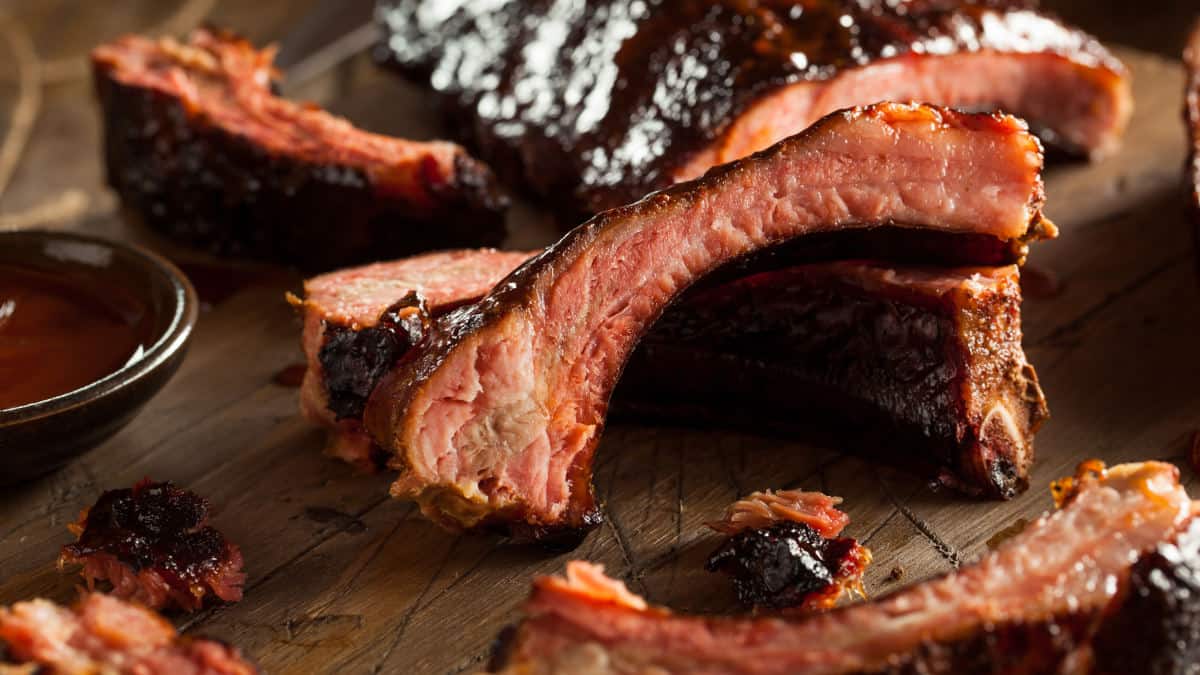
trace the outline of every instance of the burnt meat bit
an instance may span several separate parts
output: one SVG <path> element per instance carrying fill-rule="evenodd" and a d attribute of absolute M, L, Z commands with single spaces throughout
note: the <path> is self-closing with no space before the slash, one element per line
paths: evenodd
<path fill-rule="evenodd" d="M 1095 641 L 1098 664 L 1103 664 L 1099 672 L 1128 675 L 1193 675 L 1200 672 L 1200 521 L 1194 520 L 1176 541 L 1162 543 L 1154 550 L 1142 556 L 1134 565 L 1124 592 L 1125 598 L 1100 630 Z"/>
<path fill-rule="evenodd" d="M 430 320 L 429 311 L 423 298 L 417 292 L 413 291 L 384 311 L 374 326 L 358 330 L 344 326 L 326 326 L 326 343 L 320 348 L 319 357 L 328 393 L 328 407 L 335 415 L 337 420 L 361 418 L 367 399 L 383 375 L 405 354 L 423 340 Z"/>
<path fill-rule="evenodd" d="M 763 529 L 746 530 L 730 538 L 713 553 L 705 564 L 709 572 L 723 572 L 731 576 L 739 602 L 749 607 L 763 607 L 775 609 L 803 608 L 808 609 L 827 608 L 833 606 L 842 594 L 838 582 L 846 573 L 844 561 L 855 558 L 854 568 L 866 567 L 861 560 L 861 548 L 855 540 L 847 538 L 825 539 L 812 527 L 804 523 L 784 521 Z"/>
<path fill-rule="evenodd" d="M 228 602 L 241 600 L 243 579 L 241 551 L 217 530 L 207 524 L 210 505 L 204 498 L 166 482 L 158 483 L 145 479 L 132 488 L 107 491 L 69 527 L 79 537 L 76 542 L 63 547 L 59 560 L 60 569 L 73 564 L 83 565 L 81 572 L 90 590 L 99 581 L 110 582 L 113 596 L 135 600 L 151 608 L 176 607 L 188 611 L 199 610 L 210 595 Z"/>

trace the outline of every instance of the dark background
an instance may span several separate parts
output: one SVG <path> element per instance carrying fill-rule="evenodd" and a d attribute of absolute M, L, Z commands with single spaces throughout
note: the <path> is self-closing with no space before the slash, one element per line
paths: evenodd
<path fill-rule="evenodd" d="M 1111 0 L 1042 0 L 1043 7 L 1094 33 L 1101 41 L 1125 44 L 1164 55 L 1178 58 L 1182 51 L 1186 35 L 1196 17 L 1200 16 L 1200 3 L 1195 0 L 1153 0 L 1145 2 L 1119 2 Z"/>

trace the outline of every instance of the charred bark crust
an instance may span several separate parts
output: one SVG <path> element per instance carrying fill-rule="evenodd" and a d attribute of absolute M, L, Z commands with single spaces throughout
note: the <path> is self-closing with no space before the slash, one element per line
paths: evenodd
<path fill-rule="evenodd" d="M 96 84 L 103 113 L 104 155 L 108 183 L 147 226 L 171 239 L 217 255 L 251 258 L 294 265 L 305 271 L 318 271 L 366 261 L 402 256 L 437 248 L 499 245 L 505 234 L 503 208 L 507 204 L 481 166 L 459 157 L 452 182 L 440 188 L 438 205 L 430 212 L 417 211 L 408 200 L 373 183 L 363 170 L 347 166 L 314 163 L 271 153 L 256 145 L 253 139 L 226 130 L 188 112 L 178 100 L 163 93 L 119 83 L 102 70 L 96 70 Z"/>
<path fill-rule="evenodd" d="M 367 399 L 380 379 L 401 358 L 424 339 L 431 319 L 426 303 L 416 292 L 412 292 L 384 311 L 374 326 L 359 329 L 346 326 L 326 324 L 324 332 L 325 339 L 318 356 L 325 378 L 324 382 L 328 395 L 328 407 L 337 420 L 350 419 L 361 420 Z"/>

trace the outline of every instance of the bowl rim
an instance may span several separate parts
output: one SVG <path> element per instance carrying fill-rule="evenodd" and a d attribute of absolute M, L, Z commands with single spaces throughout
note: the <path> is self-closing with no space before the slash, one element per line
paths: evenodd
<path fill-rule="evenodd" d="M 174 305 L 168 325 L 137 361 L 129 363 L 97 380 L 78 388 L 49 398 L 15 407 L 0 409 L 0 429 L 56 415 L 106 397 L 122 390 L 143 379 L 166 363 L 187 344 L 198 318 L 199 302 L 197 294 L 189 279 L 177 266 L 161 255 L 141 245 L 116 239 L 71 231 L 32 229 L 13 232 L 0 232 L 0 240 L 8 238 L 26 238 L 32 241 L 66 240 L 122 250 L 140 262 L 143 267 L 165 280 L 174 296 Z"/>

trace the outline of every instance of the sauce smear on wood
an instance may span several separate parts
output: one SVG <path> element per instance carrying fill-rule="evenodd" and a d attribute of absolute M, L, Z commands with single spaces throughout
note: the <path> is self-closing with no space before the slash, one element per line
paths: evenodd
<path fill-rule="evenodd" d="M 94 282 L 25 267 L 0 264 L 0 410 L 40 401 L 78 389 L 120 369 L 141 349 L 151 332 L 150 311 L 119 288 L 110 288 Z"/>

